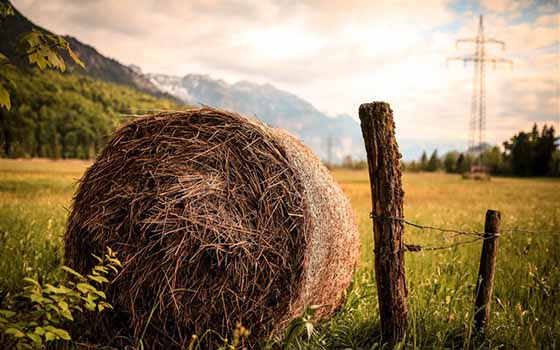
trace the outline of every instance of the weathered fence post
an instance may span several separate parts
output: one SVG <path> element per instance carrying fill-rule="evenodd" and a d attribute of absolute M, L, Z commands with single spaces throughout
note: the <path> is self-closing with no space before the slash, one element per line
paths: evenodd
<path fill-rule="evenodd" d="M 362 131 L 366 149 L 372 198 L 372 211 L 375 252 L 375 270 L 383 340 L 393 346 L 403 339 L 405 333 L 407 321 L 407 306 L 406 301 L 407 293 L 404 264 L 404 250 L 402 238 L 403 228 L 403 222 L 394 219 L 403 217 L 403 195 L 399 159 L 401 157 L 395 137 L 395 127 L 391 108 L 387 102 L 374 102 L 360 105 L 359 112 Z"/>
<path fill-rule="evenodd" d="M 480 333 L 484 333 L 489 322 L 494 281 L 494 277 L 496 268 L 496 258 L 498 246 L 498 240 L 501 217 L 500 211 L 490 210 L 486 211 L 484 240 L 482 248 L 476 291 L 476 296 L 474 322 L 475 330 Z"/>

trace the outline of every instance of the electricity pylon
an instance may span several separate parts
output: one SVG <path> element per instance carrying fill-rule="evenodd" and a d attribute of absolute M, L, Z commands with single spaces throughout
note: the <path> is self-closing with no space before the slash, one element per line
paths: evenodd
<path fill-rule="evenodd" d="M 333 143 L 333 139 L 332 135 L 329 135 L 327 138 L 327 165 L 330 169 L 331 168 L 333 164 L 332 161 L 333 161 L 332 156 Z"/>
<path fill-rule="evenodd" d="M 483 16 L 479 15 L 479 23 L 477 36 L 473 38 L 459 39 L 456 42 L 457 48 L 460 43 L 475 43 L 475 52 L 471 55 L 447 58 L 447 61 L 456 60 L 462 60 L 466 65 L 469 61 L 474 63 L 474 71 L 469 129 L 468 152 L 476 153 L 481 152 L 485 141 L 486 118 L 485 73 L 487 63 L 492 63 L 494 68 L 499 63 L 507 63 L 513 66 L 513 62 L 509 59 L 486 56 L 485 45 L 490 44 L 496 44 L 501 45 L 503 51 L 505 48 L 505 42 L 491 38 L 486 38 L 484 34 Z"/>

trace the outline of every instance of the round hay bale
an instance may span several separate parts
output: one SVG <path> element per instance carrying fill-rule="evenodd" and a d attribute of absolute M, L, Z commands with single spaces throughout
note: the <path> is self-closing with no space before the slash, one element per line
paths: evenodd
<path fill-rule="evenodd" d="M 261 340 L 280 333 L 294 317 L 300 316 L 305 306 L 317 304 L 326 305 L 316 313 L 318 319 L 332 314 L 343 299 L 359 254 L 359 240 L 351 206 L 338 185 L 318 158 L 304 145 L 286 133 L 236 114 L 210 108 L 203 108 L 177 112 L 166 112 L 138 118 L 120 128 L 81 180 L 74 202 L 65 238 L 66 263 L 81 273 L 87 273 L 95 264 L 92 254 L 102 255 L 107 245 L 117 251 L 125 267 L 105 292 L 115 311 L 88 315 L 85 320 L 110 339 L 119 333 L 142 340 L 145 348 L 181 348 L 190 341 L 192 335 L 211 330 L 229 336 L 239 321 L 250 330 L 249 347 Z"/>

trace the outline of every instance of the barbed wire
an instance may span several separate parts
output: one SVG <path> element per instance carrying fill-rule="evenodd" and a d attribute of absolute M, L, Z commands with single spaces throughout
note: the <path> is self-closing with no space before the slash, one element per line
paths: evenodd
<path fill-rule="evenodd" d="M 433 226 L 423 225 L 409 221 L 402 217 L 386 216 L 377 216 L 370 212 L 370 218 L 372 219 L 389 220 L 398 221 L 410 226 L 423 230 L 439 231 L 445 233 L 452 233 L 456 235 L 462 235 L 474 237 L 482 237 L 486 233 L 474 231 L 469 232 L 467 231 L 454 229 L 437 227 Z"/>
<path fill-rule="evenodd" d="M 509 229 L 501 230 L 502 233 L 506 233 L 515 234 L 515 233 L 522 234 L 543 235 L 556 235 L 560 236 L 560 232 L 542 231 L 533 231 L 525 229 L 521 229 L 515 228 L 517 229 Z"/>
<path fill-rule="evenodd" d="M 495 234 L 491 234 L 487 236 L 483 236 L 475 238 L 471 240 L 455 242 L 451 244 L 438 246 L 432 245 L 420 245 L 410 244 L 404 243 L 405 250 L 410 252 L 431 251 L 443 250 L 448 249 L 459 246 L 475 243 L 479 241 L 482 241 L 495 238 L 500 236 L 500 234 L 496 233 Z"/>
<path fill-rule="evenodd" d="M 460 241 L 445 245 L 424 245 L 403 243 L 403 250 L 410 252 L 433 251 L 449 249 L 459 246 L 476 243 L 477 242 L 496 238 L 505 233 L 517 233 L 541 235 L 560 235 L 560 232 L 552 232 L 532 231 L 524 229 L 510 229 L 500 230 L 500 233 L 489 233 L 474 231 L 468 231 L 449 228 L 445 228 L 427 225 L 424 225 L 406 220 L 404 217 L 384 216 L 378 216 L 370 212 L 370 218 L 380 220 L 389 220 L 401 222 L 406 225 L 422 230 L 438 231 L 444 233 L 452 233 L 451 238 L 458 236 L 463 236 L 474 237 L 473 239 Z M 396 250 L 390 254 L 398 253 L 402 250 Z"/>
<path fill-rule="evenodd" d="M 432 245 L 424 245 L 403 243 L 403 249 L 398 249 L 389 253 L 388 255 L 396 254 L 402 251 L 409 252 L 434 251 L 449 249 L 455 247 L 475 243 L 479 241 L 482 241 L 495 238 L 501 235 L 497 233 L 493 234 L 483 237 L 478 237 L 474 239 L 466 241 L 455 242 L 451 244 L 445 245 L 438 245 L 440 246 Z"/>

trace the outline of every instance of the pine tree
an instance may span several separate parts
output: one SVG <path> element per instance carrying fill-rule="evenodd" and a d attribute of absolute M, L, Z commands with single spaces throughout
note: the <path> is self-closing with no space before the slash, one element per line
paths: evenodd
<path fill-rule="evenodd" d="M 439 160 L 437 153 L 437 149 L 435 149 L 430 157 L 430 158 L 427 164 L 426 170 L 432 172 L 434 172 L 438 170 L 440 161 Z"/>
<path fill-rule="evenodd" d="M 420 163 L 419 165 L 420 171 L 425 171 L 427 170 L 427 166 L 428 162 L 427 155 L 425 151 L 424 150 L 420 159 Z"/>

